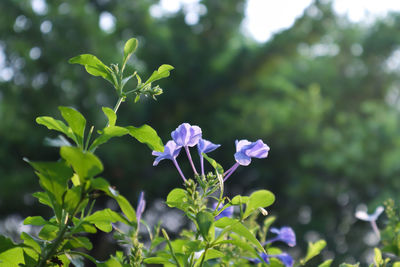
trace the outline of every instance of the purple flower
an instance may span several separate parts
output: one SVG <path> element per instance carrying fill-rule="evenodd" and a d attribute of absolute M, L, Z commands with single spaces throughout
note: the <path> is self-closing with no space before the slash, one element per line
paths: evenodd
<path fill-rule="evenodd" d="M 221 213 L 216 216 L 215 215 L 215 220 L 219 220 L 220 218 L 227 217 L 231 218 L 233 216 L 234 208 L 233 206 L 228 206 L 230 207 L 225 208 Z M 223 208 L 224 204 L 223 206 L 222 202 L 218 208 L 218 212 L 219 211 Z M 214 203 L 213 205 L 213 209 L 215 210 L 218 203 Z"/>
<path fill-rule="evenodd" d="M 288 254 L 284 252 L 280 254 L 270 255 L 263 253 L 260 254 L 260 256 L 263 260 L 265 263 L 270 264 L 269 258 L 276 258 L 280 260 L 283 264 L 286 267 L 293 267 L 294 261 L 292 257 Z M 257 258 L 250 258 L 249 260 L 257 264 L 262 262 Z"/>
<path fill-rule="evenodd" d="M 384 207 L 380 206 L 378 206 L 373 214 L 369 214 L 365 211 L 360 211 L 362 210 L 357 211 L 355 215 L 356 217 L 357 218 L 361 220 L 370 222 L 371 226 L 372 226 L 373 230 L 379 239 L 380 239 L 380 232 L 377 226 L 376 221 L 380 215 L 381 215 L 384 210 Z"/>
<path fill-rule="evenodd" d="M 177 129 L 170 134 L 177 145 L 185 147 L 186 146 L 192 147 L 198 144 L 199 141 L 202 135 L 202 132 L 200 127 L 196 126 L 192 126 L 188 123 L 182 123 L 181 125 L 176 128 Z"/>
<path fill-rule="evenodd" d="M 204 177 L 204 159 L 202 153 L 208 153 L 213 151 L 219 147 L 221 146 L 218 144 L 214 144 L 211 142 L 207 140 L 200 138 L 199 143 L 198 141 L 197 147 L 200 158 L 201 168 L 202 174 Z"/>
<path fill-rule="evenodd" d="M 184 123 L 182 124 L 176 128 L 176 130 L 171 133 L 171 135 L 173 139 L 178 146 L 183 146 L 185 149 L 188 158 L 192 168 L 195 174 L 197 174 L 197 171 L 192 160 L 191 155 L 188 147 L 192 147 L 198 144 L 199 141 L 202 136 L 202 132 L 200 127 L 196 126 L 192 126 L 188 123 Z"/>
<path fill-rule="evenodd" d="M 247 140 L 243 140 L 237 141 L 236 139 L 236 152 L 234 156 L 236 161 L 241 165 L 244 166 L 248 166 L 251 162 L 251 158 L 266 158 L 270 149 L 267 145 L 263 143 L 263 141 L 259 139 L 255 142 L 250 142 Z"/>
<path fill-rule="evenodd" d="M 172 160 L 174 161 L 179 154 L 181 149 L 181 147 L 177 145 L 174 141 L 171 140 L 167 142 L 167 143 L 164 147 L 164 152 L 153 151 L 152 154 L 153 155 L 158 157 L 154 160 L 153 166 L 159 165 L 157 164 L 162 160 L 167 159 Z"/>
<path fill-rule="evenodd" d="M 164 152 L 153 151 L 151 155 L 157 156 L 152 166 L 156 166 L 162 160 L 167 159 L 172 160 L 177 169 L 184 181 L 186 181 L 186 179 L 181 170 L 178 163 L 177 164 L 176 157 L 178 156 L 182 146 L 178 146 L 174 141 L 171 140 L 167 142 L 167 143 L 164 147 Z"/>
<path fill-rule="evenodd" d="M 240 165 L 244 166 L 248 166 L 251 162 L 251 158 L 266 158 L 270 149 L 268 145 L 264 144 L 260 139 L 254 142 L 251 142 L 247 140 L 239 140 L 241 141 L 236 140 L 236 152 L 234 155 L 236 162 L 229 170 L 224 173 L 224 182 L 228 179 L 238 167 Z"/>
<path fill-rule="evenodd" d="M 145 208 L 146 202 L 144 198 L 144 193 L 145 192 L 141 191 L 139 197 L 138 205 L 136 211 L 136 217 L 138 226 L 137 227 L 138 230 L 136 231 L 139 231 L 140 222 L 142 214 L 143 214 Z"/>
<path fill-rule="evenodd" d="M 285 242 L 288 246 L 292 247 L 296 246 L 296 237 L 294 232 L 292 228 L 290 227 L 283 227 L 279 229 L 277 228 L 272 228 L 269 230 L 273 233 L 277 234 L 277 236 L 271 239 L 266 241 L 265 244 L 271 243 L 276 241 L 280 241 Z"/>

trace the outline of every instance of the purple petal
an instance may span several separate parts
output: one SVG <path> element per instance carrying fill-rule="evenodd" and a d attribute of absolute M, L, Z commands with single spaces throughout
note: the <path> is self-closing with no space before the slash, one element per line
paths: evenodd
<path fill-rule="evenodd" d="M 296 237 L 295 233 L 291 227 L 288 227 L 286 226 L 279 229 L 277 228 L 272 228 L 269 230 L 273 233 L 277 234 L 277 236 L 269 241 L 266 242 L 269 242 L 280 241 L 285 242 L 288 246 L 292 247 L 296 246 Z"/>
<path fill-rule="evenodd" d="M 234 157 L 236 161 L 237 162 L 241 165 L 244 166 L 248 166 L 251 162 L 251 158 L 244 153 L 242 152 L 238 152 L 234 154 Z"/>
<path fill-rule="evenodd" d="M 270 149 L 267 145 L 262 142 L 262 140 L 257 140 L 257 141 L 248 146 L 246 146 L 245 151 L 246 155 L 250 156 L 248 157 L 262 158 L 266 158 Z"/>
<path fill-rule="evenodd" d="M 144 193 L 145 192 L 141 191 L 139 196 L 138 207 L 137 205 L 136 216 L 138 224 L 140 223 L 142 213 L 143 213 L 145 208 L 146 202 L 144 198 Z"/>
<path fill-rule="evenodd" d="M 209 141 L 204 139 L 200 139 L 197 145 L 199 155 L 201 155 L 203 153 L 208 153 L 213 151 L 219 147 L 221 146 L 219 144 L 215 144 Z"/>
<path fill-rule="evenodd" d="M 276 255 L 270 255 L 270 257 L 275 257 L 279 259 L 285 266 L 286 267 L 292 267 L 294 262 L 293 258 L 288 254 L 284 252 L 285 253 L 283 253 Z"/>
<path fill-rule="evenodd" d="M 236 140 L 235 142 L 236 148 L 236 152 L 238 152 L 242 150 L 242 148 L 251 144 L 251 142 L 248 142 L 250 141 L 243 139 L 245 140 L 239 140 L 241 141 Z"/>
<path fill-rule="evenodd" d="M 196 126 L 192 126 L 188 123 L 183 123 L 176 128 L 176 130 L 171 133 L 171 135 L 174 141 L 180 146 L 189 146 L 191 147 L 196 145 L 201 137 L 202 133 L 200 127 Z"/>
<path fill-rule="evenodd" d="M 228 206 L 230 207 L 225 208 L 221 213 L 216 216 L 215 215 L 215 220 L 219 220 L 220 218 L 227 217 L 231 218 L 233 216 L 234 208 L 233 206 Z M 219 212 L 223 207 L 225 205 L 221 203 L 218 209 Z M 213 205 L 213 209 L 215 209 L 218 203 L 214 203 Z"/>
<path fill-rule="evenodd" d="M 179 154 L 181 147 L 177 145 L 174 141 L 171 140 L 167 142 L 167 143 L 164 147 L 164 152 L 153 151 L 152 154 L 153 155 L 158 157 L 154 160 L 153 166 L 159 165 L 158 164 L 161 160 L 168 159 L 172 160 L 176 158 Z"/>

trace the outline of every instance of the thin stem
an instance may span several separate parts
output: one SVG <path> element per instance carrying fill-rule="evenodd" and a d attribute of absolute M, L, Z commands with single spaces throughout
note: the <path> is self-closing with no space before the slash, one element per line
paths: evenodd
<path fill-rule="evenodd" d="M 187 181 L 184 175 L 179 166 L 178 161 L 177 163 L 176 159 L 174 159 L 172 160 L 174 164 L 182 178 L 185 182 Z"/>
<path fill-rule="evenodd" d="M 185 150 L 188 157 L 190 163 L 193 170 L 196 175 L 198 174 L 193 162 L 192 159 L 189 149 L 189 147 L 187 146 L 185 146 Z"/>
<path fill-rule="evenodd" d="M 380 241 L 380 233 L 376 223 L 376 221 L 372 221 L 370 222 L 373 229 L 373 230 L 377 236 Z"/>
<path fill-rule="evenodd" d="M 199 267 L 202 267 L 205 259 L 206 254 L 209 248 L 209 244 L 207 244 L 203 254 L 202 257 L 201 261 L 199 265 Z"/>
<path fill-rule="evenodd" d="M 200 154 L 200 159 L 201 167 L 201 171 L 203 178 L 205 176 L 204 169 L 204 159 L 203 155 Z"/>
<path fill-rule="evenodd" d="M 115 114 L 116 112 L 117 114 L 118 108 L 119 110 L 120 105 L 124 99 L 124 97 L 119 97 L 118 101 L 115 106 L 113 110 Z"/>
<path fill-rule="evenodd" d="M 224 182 L 229 178 L 234 171 L 238 168 L 240 164 L 238 163 L 236 163 L 225 173 Z M 229 170 L 229 173 L 226 173 L 228 172 Z"/>

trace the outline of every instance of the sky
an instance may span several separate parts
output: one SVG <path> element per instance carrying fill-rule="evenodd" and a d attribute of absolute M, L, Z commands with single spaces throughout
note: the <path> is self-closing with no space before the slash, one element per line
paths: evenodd
<path fill-rule="evenodd" d="M 281 0 L 277 1 L 269 0 L 248 0 L 246 7 L 246 16 L 242 26 L 244 32 L 259 42 L 264 42 L 270 39 L 273 34 L 288 28 L 294 23 L 295 19 L 301 16 L 304 11 L 312 2 L 312 0 Z M 361 1 L 357 0 L 334 0 L 333 3 L 334 10 L 339 14 L 348 16 L 351 21 L 355 22 L 359 22 L 363 20 L 368 21 L 378 16 L 383 16 L 390 11 L 400 11 L 400 0 L 365 0 Z M 160 4 L 152 6 L 150 13 L 157 18 L 167 14 L 176 12 L 182 7 L 186 15 L 185 20 L 189 25 L 196 24 L 200 16 L 206 12 L 205 7 L 199 3 L 199 0 L 161 0 Z M 311 7 L 310 12 L 314 12 Z"/>

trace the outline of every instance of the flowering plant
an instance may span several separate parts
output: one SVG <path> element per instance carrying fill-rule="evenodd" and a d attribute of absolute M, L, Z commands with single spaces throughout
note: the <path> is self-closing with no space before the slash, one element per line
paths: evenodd
<path fill-rule="evenodd" d="M 106 65 L 95 56 L 86 54 L 72 58 L 69 62 L 82 65 L 89 74 L 103 78 L 112 84 L 118 96 L 115 108 L 102 107 L 107 123 L 96 134 L 94 125 L 87 130 L 87 121 L 81 113 L 70 107 L 59 107 L 64 122 L 47 116 L 37 117 L 36 122 L 67 137 L 69 141 L 61 136 L 60 149 L 60 160 L 53 162 L 27 161 L 35 171 L 43 191 L 34 193 L 39 202 L 52 210 L 54 216 L 47 218 L 40 216 L 27 217 L 23 224 L 41 227 L 38 235 L 21 232 L 22 243 L 17 244 L 8 237 L 0 236 L 0 266 L 83 266 L 85 260 L 100 266 L 142 266 L 148 264 L 161 264 L 165 266 L 197 267 L 208 266 L 290 266 L 305 265 L 327 245 L 323 239 L 309 244 L 306 256 L 298 260 L 293 258 L 289 252 L 281 249 L 282 245 L 292 247 L 296 246 L 296 236 L 292 228 L 286 226 L 279 228 L 271 227 L 276 218 L 268 215 L 267 209 L 275 202 L 275 195 L 267 190 L 258 190 L 247 196 L 226 196 L 223 188 L 239 166 L 248 166 L 254 158 L 267 158 L 270 148 L 262 141 L 236 140 L 235 162 L 226 172 L 221 165 L 207 155 L 221 146 L 204 139 L 201 127 L 184 123 L 180 125 L 171 134 L 172 139 L 164 145 L 154 129 L 148 125 L 138 127 L 117 125 L 117 112 L 121 104 L 132 94 L 136 103 L 143 97 L 155 98 L 164 91 L 154 82 L 169 76 L 173 66 L 161 65 L 144 83 L 137 72 L 125 75 L 125 68 L 138 43 L 134 37 L 125 43 L 121 67 L 117 64 Z M 146 206 L 144 191 L 140 194 L 136 209 L 104 178 L 99 176 L 103 170 L 103 164 L 95 154 L 97 148 L 112 138 L 129 135 L 150 148 L 155 158 L 153 165 L 157 165 L 163 160 L 171 160 L 183 182 L 182 188 L 174 188 L 166 198 L 166 204 L 181 211 L 191 224 L 190 230 L 184 230 L 173 240 L 161 225 L 151 227 L 143 220 Z M 87 252 L 94 248 L 88 236 L 98 231 L 109 232 L 114 231 L 114 237 L 121 245 L 121 249 L 104 262 L 98 261 Z M 119 210 L 95 208 L 96 199 L 101 195 L 114 199 L 118 204 Z M 181 151 L 185 153 L 193 172 L 189 175 L 182 172 L 177 159 Z M 190 150 L 197 147 L 200 171 L 197 169 Z M 149 239 L 144 243 L 141 228 L 142 224 L 148 229 Z M 136 78 L 134 89 L 126 90 L 126 85 L 132 78 Z M 330 266 L 332 258 L 318 265 L 322 267 Z M 257 219 L 260 214 L 265 217 L 260 225 Z M 206 161 L 213 171 L 206 172 Z"/>

